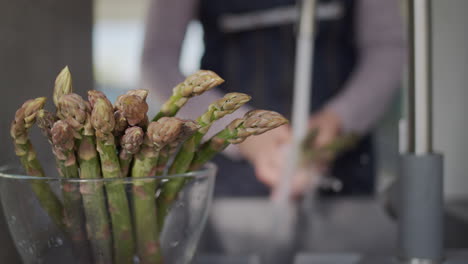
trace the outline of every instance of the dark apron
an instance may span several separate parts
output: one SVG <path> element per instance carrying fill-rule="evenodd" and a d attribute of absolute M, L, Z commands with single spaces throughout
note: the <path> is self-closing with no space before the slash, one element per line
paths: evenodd
<path fill-rule="evenodd" d="M 205 53 L 200 67 L 218 72 L 227 82 L 220 88 L 225 92 L 243 92 L 254 96 L 251 105 L 256 108 L 271 109 L 290 117 L 292 98 L 296 36 L 296 24 L 292 23 L 270 26 L 265 26 L 254 29 L 226 32 L 220 22 L 228 15 L 239 15 L 295 5 L 296 0 L 201 0 L 199 17 L 204 29 Z M 317 6 L 326 12 L 319 12 L 315 46 L 314 68 L 313 75 L 312 107 L 311 112 L 318 110 L 331 98 L 341 90 L 351 74 L 356 62 L 357 54 L 355 43 L 354 20 L 354 12 L 355 0 L 321 0 Z M 340 179 L 343 183 L 343 190 L 339 193 L 348 195 L 371 194 L 374 189 L 374 158 L 372 154 L 372 145 L 370 136 L 365 136 L 356 148 L 339 156 L 331 170 L 331 175 Z M 216 191 L 216 196 L 261 196 L 268 195 L 268 189 L 256 180 L 252 166 L 245 161 L 235 162 L 219 155 L 215 160 L 219 167 Z M 322 13 L 326 14 L 320 19 Z"/>

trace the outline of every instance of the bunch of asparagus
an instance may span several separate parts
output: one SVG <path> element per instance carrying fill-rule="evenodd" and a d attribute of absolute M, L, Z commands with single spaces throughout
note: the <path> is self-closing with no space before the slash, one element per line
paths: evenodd
<path fill-rule="evenodd" d="M 42 97 L 26 101 L 16 113 L 11 128 L 11 135 L 22 164 L 29 175 L 42 177 L 46 176 L 27 134 L 35 122 L 51 144 L 60 177 L 67 178 L 96 179 L 101 178 L 118 179 L 114 181 L 84 181 L 79 184 L 64 182 L 60 199 L 44 181 L 34 181 L 31 186 L 41 205 L 56 225 L 63 230 L 73 243 L 76 256 L 80 263 L 132 263 L 137 255 L 140 263 L 149 264 L 163 263 L 159 238 L 167 213 L 188 179 L 169 175 L 197 170 L 230 144 L 238 144 L 251 135 L 257 135 L 287 123 L 286 119 L 278 113 L 264 110 L 255 110 L 232 122 L 224 129 L 202 144 L 202 139 L 215 121 L 235 111 L 250 100 L 250 96 L 240 93 L 229 93 L 209 106 L 205 113 L 194 121 L 174 117 L 188 100 L 224 82 L 218 75 L 211 71 L 201 70 L 191 75 L 173 89 L 173 94 L 163 105 L 159 113 L 150 121 L 147 115 L 148 107 L 147 100 L 148 90 L 132 90 L 119 97 L 113 105 L 100 91 L 89 91 L 87 101 L 72 91 L 72 79 L 69 69 L 65 66 L 56 79 L 53 95 L 56 111 L 43 110 L 46 99 Z M 127 177 L 146 178 L 134 183 L 130 195 L 120 180 Z M 166 172 L 169 180 L 163 183 L 154 178 L 146 177 L 162 175 Z"/>

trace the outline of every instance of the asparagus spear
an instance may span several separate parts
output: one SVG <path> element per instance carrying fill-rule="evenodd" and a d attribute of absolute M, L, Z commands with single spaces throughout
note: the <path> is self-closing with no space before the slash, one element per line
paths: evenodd
<path fill-rule="evenodd" d="M 156 221 L 157 217 L 156 205 L 154 199 L 156 194 L 157 180 L 151 180 L 144 181 L 137 181 L 134 186 L 133 206 L 134 212 L 134 220 L 136 231 L 138 251 L 142 263 L 149 264 L 161 263 L 162 259 L 158 240 L 159 234 Z M 135 160 L 131 173 L 134 178 L 154 176 L 156 170 L 159 151 L 165 146 L 177 138 L 182 129 L 183 122 L 176 118 L 169 118 L 165 117 L 155 122 L 150 122 L 143 144 L 139 153 L 135 155 Z"/>
<path fill-rule="evenodd" d="M 119 156 L 122 176 L 125 177 L 127 176 L 129 171 L 130 165 L 134 155 L 139 152 L 144 138 L 144 134 L 143 130 L 139 127 L 130 127 L 125 130 L 125 133 L 121 140 L 121 150 Z"/>
<path fill-rule="evenodd" d="M 195 73 L 189 76 L 181 83 L 176 86 L 173 90 L 173 94 L 162 106 L 159 113 L 154 117 L 152 121 L 156 121 L 160 118 L 164 116 L 170 117 L 171 116 L 175 116 L 179 109 L 192 97 L 199 95 L 208 90 L 223 83 L 225 81 L 215 73 L 211 71 L 205 70 L 200 70 Z"/>
<path fill-rule="evenodd" d="M 267 131 L 287 123 L 287 119 L 275 112 L 262 110 L 255 110 L 247 113 L 241 118 L 233 120 L 225 129 L 218 133 L 202 145 L 196 153 L 194 158 L 191 162 L 189 170 L 195 170 L 201 168 L 206 162 L 210 160 L 218 153 L 226 148 L 230 144 L 237 144 L 243 142 L 248 136 L 261 134 Z M 181 184 L 166 184 L 157 201 L 159 211 L 167 213 L 170 206 L 175 199 L 183 185 L 183 181 Z M 158 224 L 162 226 L 164 223 L 165 216 L 159 216 L 159 220 Z M 175 171 L 185 172 L 174 166 Z M 172 181 L 167 182 L 171 183 Z"/>
<path fill-rule="evenodd" d="M 108 199 L 109 210 L 111 218 L 114 242 L 114 259 L 116 263 L 129 263 L 133 262 L 134 244 L 130 210 L 126 194 L 125 187 L 122 183 L 116 183 L 107 183 L 106 187 Z M 97 147 L 101 161 L 101 167 L 104 178 L 120 178 L 121 174 L 119 160 L 113 134 L 112 134 L 115 124 L 114 113 L 112 104 L 106 99 L 102 98 L 97 98 L 91 116 L 91 123 L 96 132 L 97 142 Z"/>
<path fill-rule="evenodd" d="M 89 249 L 89 245 L 87 240 L 85 226 L 85 220 L 82 209 L 82 199 L 76 184 L 70 183 L 64 183 L 62 186 L 63 199 L 64 205 L 64 222 L 73 242 L 73 247 L 78 259 L 79 263 L 87 264 L 91 262 L 91 258 Z M 58 161 L 58 166 L 61 176 L 65 178 L 79 178 L 78 172 L 78 168 L 74 151 L 75 143 L 73 128 L 66 123 L 65 121 L 59 120 L 53 126 L 50 131 L 51 135 L 51 139 L 53 146 L 53 151 Z"/>
<path fill-rule="evenodd" d="M 195 140 L 195 144 L 198 146 L 201 141 L 203 137 L 208 131 L 211 126 L 216 120 L 220 119 L 225 116 L 232 113 L 238 109 L 252 98 L 249 95 L 241 93 L 227 93 L 224 97 L 216 101 L 209 106 L 207 111 L 199 117 L 198 117 L 196 121 L 200 126 L 199 130 L 194 135 Z"/>
<path fill-rule="evenodd" d="M 90 123 L 90 109 L 81 96 L 74 94 L 67 94 L 60 98 L 58 104 L 58 114 L 70 124 L 74 129 L 77 140 L 79 165 L 80 165 L 80 178 L 85 179 L 90 179 L 101 178 L 101 171 L 99 161 L 96 150 L 94 131 Z M 110 232 L 109 219 L 107 211 L 104 190 L 101 183 L 91 181 L 82 183 L 80 187 L 80 191 L 83 199 L 83 205 L 87 222 L 86 226 L 89 239 L 91 243 L 93 253 L 94 263 L 99 264 L 103 264 L 112 263 L 112 240 L 110 236 Z"/>
<path fill-rule="evenodd" d="M 57 77 L 55 81 L 55 83 L 53 95 L 53 100 L 54 104 L 58 107 L 58 102 L 60 98 L 64 95 L 72 93 L 72 78 L 68 66 L 64 67 L 66 68 L 63 68 Z"/>
<path fill-rule="evenodd" d="M 233 120 L 225 129 L 218 133 L 202 145 L 196 153 L 194 158 L 191 162 L 189 171 L 201 168 L 206 162 L 210 160 L 218 153 L 226 148 L 230 144 L 237 144 L 243 142 L 248 136 L 261 134 L 267 131 L 287 123 L 287 119 L 275 112 L 262 110 L 255 110 L 247 113 L 241 118 Z M 158 209 L 161 212 L 167 213 L 171 205 L 176 198 L 178 193 L 183 186 L 184 182 L 178 182 L 172 180 L 166 183 L 157 201 Z M 158 215 L 158 223 L 161 227 L 164 225 L 165 215 Z M 173 166 L 175 170 L 179 170 L 181 174 L 186 171 Z"/>
<path fill-rule="evenodd" d="M 206 112 L 196 119 L 199 126 L 198 131 L 183 144 L 181 149 L 176 156 L 169 170 L 169 174 L 179 174 L 187 171 L 194 156 L 196 149 L 203 137 L 214 122 L 219 119 L 227 115 L 232 113 L 249 101 L 251 97 L 245 94 L 239 93 L 228 93 L 222 98 L 210 104 Z M 169 207 L 166 200 L 172 201 L 175 198 L 173 193 L 178 193 L 183 186 L 185 181 L 186 180 L 180 177 L 171 179 L 163 185 L 162 192 L 157 202 L 165 208 Z M 161 209 L 158 222 L 161 229 L 163 226 L 164 219 L 167 213 L 167 209 Z"/>
<path fill-rule="evenodd" d="M 185 142 L 175 158 L 174 162 L 169 170 L 169 174 L 174 174 L 183 173 L 187 171 L 195 153 L 196 149 L 203 137 L 214 122 L 219 119 L 227 115 L 232 113 L 249 101 L 251 97 L 245 94 L 239 93 L 228 93 L 222 98 L 210 104 L 206 112 L 196 119 L 199 126 L 198 131 L 190 138 Z M 167 185 L 181 185 L 184 179 L 182 178 L 177 178 L 170 181 L 173 183 L 167 183 Z M 172 186 L 168 188 L 176 188 Z"/>
<path fill-rule="evenodd" d="M 15 151 L 28 175 L 41 177 L 45 176 L 43 169 L 37 158 L 36 153 L 28 137 L 29 130 L 34 123 L 36 118 L 37 111 L 43 108 L 46 99 L 43 97 L 26 101 L 17 111 L 11 126 L 10 133 L 15 146 Z M 63 221 L 63 209 L 62 204 L 47 184 L 42 181 L 32 181 L 31 186 L 37 197 L 39 202 L 43 208 L 51 218 L 54 223 L 63 230 L 66 230 Z"/>
<path fill-rule="evenodd" d="M 183 122 L 182 130 L 178 137 L 174 141 L 170 143 L 161 150 L 159 154 L 158 164 L 156 172 L 156 175 L 161 175 L 163 174 L 168 163 L 170 158 L 176 153 L 179 147 L 184 141 L 193 136 L 195 132 L 199 129 L 199 125 L 195 122 L 190 120 L 182 120 Z"/>
<path fill-rule="evenodd" d="M 190 170 L 195 170 L 201 168 L 206 162 L 210 160 L 218 153 L 226 148 L 230 144 L 237 144 L 243 142 L 248 137 L 252 135 L 258 135 L 285 124 L 288 122 L 283 116 L 273 111 L 259 110 L 254 110 L 245 114 L 243 118 L 234 120 L 223 130 L 218 133 L 202 145 L 201 145 L 190 166 Z"/>

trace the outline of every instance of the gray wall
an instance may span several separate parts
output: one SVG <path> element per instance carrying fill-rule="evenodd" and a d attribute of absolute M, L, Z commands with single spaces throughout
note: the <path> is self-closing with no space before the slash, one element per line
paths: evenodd
<path fill-rule="evenodd" d="M 15 159 L 13 149 L 9 135 L 9 126 L 15 111 L 22 102 L 32 97 L 45 96 L 50 97 L 55 77 L 62 67 L 68 64 L 71 68 L 74 79 L 74 85 L 78 92 L 91 89 L 93 85 L 92 70 L 92 44 L 91 40 L 92 26 L 92 0 L 42 0 L 38 1 L 26 0 L 16 0 L 12 1 L 0 1 L 0 87 L 2 93 L 0 97 L 0 165 Z M 2 217 L 0 217 L 0 263 L 17 263 L 12 245 L 7 242 L 8 238 Z M 46 147 L 50 149 L 43 140 L 36 148 Z M 52 155 L 49 155 L 42 160 L 49 160 Z M 46 161 L 48 165 L 53 164 Z"/>
<path fill-rule="evenodd" d="M 468 79 L 468 0 L 433 0 L 434 28 L 434 104 L 435 148 L 445 154 L 445 186 L 446 196 L 450 198 L 463 196 L 468 198 Z"/>

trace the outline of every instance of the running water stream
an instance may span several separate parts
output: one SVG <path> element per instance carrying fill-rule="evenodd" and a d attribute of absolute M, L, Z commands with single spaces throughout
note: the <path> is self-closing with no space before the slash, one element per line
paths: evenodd
<path fill-rule="evenodd" d="M 272 204 L 271 231 L 272 237 L 271 241 L 265 243 L 265 251 L 263 255 L 266 259 L 266 263 L 292 263 L 292 259 L 294 255 L 295 236 L 298 220 L 298 205 L 290 200 L 291 195 L 292 178 L 298 167 L 299 154 L 301 143 L 307 134 L 311 95 L 314 41 L 315 17 L 315 0 L 302 0 L 300 7 L 299 31 L 297 41 L 294 83 L 294 94 L 292 108 L 292 133 L 293 137 L 286 156 L 286 165 L 283 172 L 277 192 Z"/>

